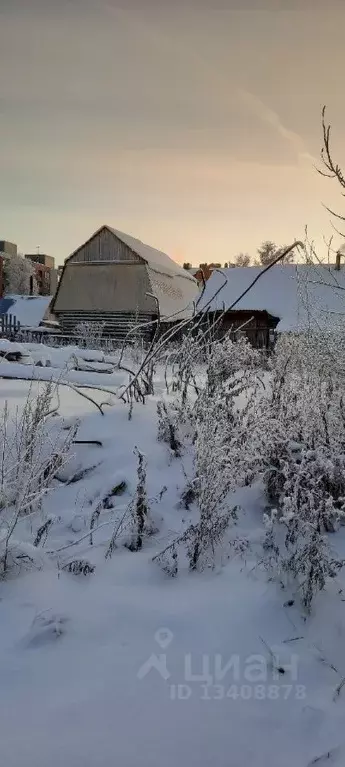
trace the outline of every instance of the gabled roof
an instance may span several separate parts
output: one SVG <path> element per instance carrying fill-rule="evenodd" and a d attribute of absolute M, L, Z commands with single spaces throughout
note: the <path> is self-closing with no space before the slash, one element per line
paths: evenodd
<path fill-rule="evenodd" d="M 194 277 L 164 253 L 143 243 L 139 240 L 116 229 L 103 225 L 84 243 L 80 246 L 66 259 L 60 280 L 52 304 L 52 311 L 62 312 L 61 308 L 56 308 L 64 285 L 65 274 L 70 264 L 74 266 L 74 258 L 80 251 L 105 230 L 123 243 L 135 255 L 138 262 L 144 262 L 146 275 L 148 279 L 146 298 L 153 294 L 159 304 L 161 319 L 167 319 L 173 316 L 175 320 L 182 319 L 192 316 L 194 309 L 194 303 L 198 294 L 198 284 Z M 92 278 L 97 282 L 98 289 L 99 309 L 102 310 L 102 302 L 104 298 L 109 298 L 109 292 L 111 288 L 104 275 L 100 270 L 99 279 L 95 273 Z M 109 260 L 103 261 L 85 260 L 85 266 L 95 267 L 96 263 L 109 266 L 115 263 L 119 266 L 124 262 Z M 114 311 L 116 311 L 115 293 L 111 299 L 114 303 Z M 123 294 L 118 302 L 122 306 Z M 103 311 L 112 311 L 109 307 Z M 118 311 L 125 311 L 123 307 Z M 156 303 L 153 311 L 156 311 Z M 85 271 L 84 277 L 88 275 Z M 95 295 L 92 300 L 94 304 Z M 72 310 L 72 299 L 70 300 Z M 96 310 L 93 305 L 92 310 Z"/>
<path fill-rule="evenodd" d="M 65 265 L 86 245 L 98 235 L 103 229 L 107 229 L 111 233 L 120 240 L 138 256 L 146 262 L 152 269 L 170 275 L 178 275 L 190 281 L 194 281 L 194 277 L 191 273 L 184 269 L 165 253 L 145 244 L 140 240 L 122 232 L 108 225 L 103 225 L 95 232 L 65 260 Z"/>
<path fill-rule="evenodd" d="M 271 315 L 280 319 L 277 330 L 295 330 L 302 329 L 313 323 L 319 327 L 329 326 L 330 321 L 334 322 L 345 321 L 345 267 L 337 271 L 333 264 L 329 267 L 316 265 L 295 264 L 295 265 L 278 265 L 273 267 L 259 278 L 257 282 L 235 306 L 233 311 L 266 311 Z M 214 272 L 207 283 L 206 288 L 198 307 L 212 312 L 225 310 L 229 308 L 263 270 L 259 267 L 235 267 Z"/>
<path fill-rule="evenodd" d="M 145 244 L 138 239 L 135 238 L 111 227 L 106 226 L 112 233 L 148 264 L 151 268 L 164 273 L 182 276 L 186 279 L 190 280 L 194 279 L 192 274 L 186 270 L 185 270 L 166 254 L 152 247 Z"/>

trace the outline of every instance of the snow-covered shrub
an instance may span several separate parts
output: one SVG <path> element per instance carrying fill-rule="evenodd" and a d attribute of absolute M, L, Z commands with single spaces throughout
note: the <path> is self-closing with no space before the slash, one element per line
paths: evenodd
<path fill-rule="evenodd" d="M 45 541 L 51 523 L 41 515 L 43 500 L 49 489 L 57 472 L 66 461 L 78 426 L 64 430 L 59 418 L 50 418 L 55 411 L 53 404 L 54 390 L 51 384 L 47 384 L 36 396 L 30 390 L 23 411 L 18 410 L 12 417 L 6 403 L 0 423 L 0 576 L 4 576 L 11 569 L 21 565 L 24 556 L 15 554 L 24 546 L 31 546 L 34 552 Z M 29 530 L 32 537 L 32 543 L 21 544 L 18 535 L 19 526 L 24 524 L 26 516 L 30 518 Z M 40 524 L 34 533 L 34 521 L 36 517 L 40 518 Z M 35 557 L 27 555 L 26 560 L 34 562 Z"/>
<path fill-rule="evenodd" d="M 129 320 L 128 325 L 126 349 L 126 355 L 132 363 L 139 365 L 143 361 L 144 355 L 144 340 L 142 324 L 140 320 L 140 315 L 137 307 L 133 320 Z"/>
<path fill-rule="evenodd" d="M 84 321 L 77 323 L 74 329 L 74 334 L 83 348 L 96 349 L 99 347 L 101 339 L 102 339 L 105 326 L 105 322 L 89 321 Z"/>
<path fill-rule="evenodd" d="M 345 426 L 343 396 L 345 373 L 343 346 L 336 334 L 328 339 L 328 345 L 321 333 L 281 338 L 271 362 L 271 379 L 269 395 L 260 402 L 260 415 L 258 421 L 262 432 L 260 453 L 262 457 L 265 484 L 268 500 L 275 507 L 274 516 L 269 523 L 265 543 L 265 550 L 281 579 L 286 577 L 295 579 L 304 605 L 309 611 L 316 592 L 323 589 L 328 578 L 335 577 L 343 563 L 337 562 L 330 550 L 326 534 L 337 530 L 345 518 Z"/>
<path fill-rule="evenodd" d="M 190 332 L 185 334 L 180 343 L 167 354 L 165 364 L 165 379 L 167 391 L 174 393 L 179 393 L 182 409 L 186 406 L 189 395 L 191 391 L 197 395 L 199 391 L 197 380 L 200 367 L 204 362 L 206 353 L 204 332 L 200 331 L 193 333 L 191 328 Z"/>
<path fill-rule="evenodd" d="M 335 578 L 344 564 L 333 555 L 327 536 L 319 531 L 313 524 L 312 519 L 318 516 L 310 497 L 308 513 L 306 504 L 304 510 L 307 516 L 299 518 L 297 513 L 292 510 L 292 505 L 287 501 L 281 516 L 274 508 L 270 514 L 264 514 L 264 521 L 266 533 L 263 545 L 264 551 L 264 562 L 278 579 L 282 586 L 289 584 L 296 587 L 306 611 L 310 612 L 313 601 L 317 593 L 325 588 L 328 579 Z"/>
<path fill-rule="evenodd" d="M 317 591 L 323 588 L 328 578 L 335 576 L 341 565 L 330 552 L 326 533 L 337 530 L 345 516 L 345 410 L 343 400 L 343 388 L 345 376 L 345 357 L 342 349 L 336 350 L 342 336 L 334 335 L 326 341 L 320 333 L 298 336 L 289 335 L 281 338 L 269 364 L 244 339 L 234 342 L 228 338 L 205 345 L 206 377 L 191 410 L 194 430 L 195 476 L 192 481 L 193 499 L 198 508 L 199 517 L 157 557 L 164 571 L 177 575 L 180 551 L 185 551 L 190 569 L 201 569 L 214 563 L 228 527 L 236 518 L 237 511 L 231 503 L 231 492 L 263 476 L 269 502 L 276 507 L 264 543 L 264 558 L 275 570 L 280 580 L 293 579 L 298 587 L 303 603 L 308 610 Z M 185 363 L 175 385 L 175 391 L 180 394 L 183 390 L 184 374 L 190 385 L 194 369 Z"/>
<path fill-rule="evenodd" d="M 158 429 L 158 440 L 166 442 L 169 446 L 172 453 L 175 457 L 179 457 L 181 454 L 181 443 L 177 435 L 178 425 L 178 412 L 171 407 L 168 408 L 167 404 L 162 400 L 157 403 Z"/>
<path fill-rule="evenodd" d="M 198 508 L 200 513 L 200 519 L 197 525 L 195 538 L 191 541 L 188 547 L 189 560 L 191 569 L 203 568 L 208 561 L 208 555 L 212 560 L 216 553 L 216 549 L 230 521 L 233 512 L 227 501 L 227 496 L 235 484 L 228 458 L 227 442 L 229 423 L 227 410 L 223 409 L 221 402 L 212 400 L 208 402 L 202 418 L 198 419 L 196 426 L 195 455 L 195 466 Z"/>
<path fill-rule="evenodd" d="M 214 342 L 210 347 L 207 358 L 207 391 L 209 396 L 213 396 L 216 391 L 223 387 L 229 391 L 233 391 L 233 396 L 237 396 L 252 384 L 256 378 L 256 374 L 262 367 L 262 356 L 260 352 L 252 347 L 244 337 L 235 342 L 231 340 L 230 336 L 226 336 L 223 340 Z"/>
<path fill-rule="evenodd" d="M 231 499 L 231 495 L 236 488 L 249 483 L 257 469 L 257 461 L 251 437 L 254 429 L 257 388 L 262 385 L 258 377 L 261 364 L 261 357 L 245 340 L 235 343 L 227 338 L 222 342 L 213 342 L 208 345 L 206 374 L 203 387 L 199 392 L 192 413 L 194 429 L 193 449 L 195 457 L 194 463 L 195 477 L 187 483 L 187 502 L 191 497 L 198 509 L 198 519 L 189 526 L 185 532 L 156 557 L 164 570 L 176 576 L 178 566 L 179 552 L 186 552 L 190 570 L 201 570 L 208 566 L 214 567 L 222 546 L 226 531 L 230 524 L 236 521 L 238 511 Z"/>
<path fill-rule="evenodd" d="M 137 484 L 135 496 L 130 507 L 132 518 L 131 540 L 127 547 L 132 551 L 139 551 L 142 547 L 145 536 L 150 535 L 153 531 L 153 527 L 150 512 L 146 486 L 147 478 L 147 462 L 145 457 L 138 448 L 135 448 L 135 453 L 138 459 L 137 474 Z"/>
<path fill-rule="evenodd" d="M 84 559 L 76 559 L 63 566 L 62 569 L 72 574 L 77 575 L 82 575 L 86 576 L 92 574 L 95 570 L 95 566 L 91 564 L 91 563 Z"/>
<path fill-rule="evenodd" d="M 4 290 L 5 294 L 24 295 L 29 295 L 32 287 L 32 294 L 36 295 L 38 291 L 37 288 L 37 282 L 35 276 L 35 271 L 33 263 L 29 259 L 25 259 L 23 256 L 17 255 L 9 258 L 4 258 L 3 264 Z"/>
<path fill-rule="evenodd" d="M 110 558 L 117 547 L 117 543 L 121 535 L 122 542 L 131 552 L 141 551 L 145 538 L 153 534 L 156 530 L 152 517 L 150 507 L 150 503 L 147 494 L 147 462 L 145 457 L 141 451 L 136 447 L 134 452 L 138 459 L 137 472 L 137 484 L 134 496 L 120 518 L 116 519 L 112 535 L 105 554 L 106 559 Z M 94 519 L 94 523 L 98 520 L 100 508 L 99 505 L 96 510 L 97 519 Z M 161 493 L 165 492 L 165 487 Z"/>

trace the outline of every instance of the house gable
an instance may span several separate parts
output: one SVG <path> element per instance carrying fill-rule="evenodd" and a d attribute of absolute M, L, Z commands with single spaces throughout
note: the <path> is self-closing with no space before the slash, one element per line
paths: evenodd
<path fill-rule="evenodd" d="M 142 263 L 140 256 L 133 251 L 106 226 L 103 226 L 87 241 L 82 245 L 67 259 L 66 263 L 105 262 L 123 262 Z"/>

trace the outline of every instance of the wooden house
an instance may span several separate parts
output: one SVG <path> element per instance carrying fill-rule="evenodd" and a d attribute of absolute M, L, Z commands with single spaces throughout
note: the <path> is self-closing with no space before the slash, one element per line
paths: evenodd
<path fill-rule="evenodd" d="M 153 321 L 159 314 L 162 323 L 173 322 L 193 315 L 193 303 L 198 294 L 198 285 L 193 276 L 173 261 L 170 257 L 132 237 L 108 226 L 104 225 L 84 243 L 66 260 L 52 305 L 52 310 L 58 319 L 63 333 L 68 334 L 73 332 L 77 324 L 84 322 L 104 322 L 104 335 L 122 338 L 135 321 L 143 323 Z"/>

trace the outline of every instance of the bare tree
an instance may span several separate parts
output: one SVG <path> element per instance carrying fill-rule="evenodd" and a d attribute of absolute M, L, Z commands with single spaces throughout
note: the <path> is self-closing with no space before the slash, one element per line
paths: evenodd
<path fill-rule="evenodd" d="M 342 190 L 345 190 L 345 177 L 341 167 L 333 157 L 331 142 L 331 125 L 326 118 L 326 106 L 324 106 L 322 110 L 322 139 L 321 158 L 324 168 L 323 170 L 317 169 L 320 174 L 325 177 L 337 180 Z M 326 210 L 333 216 L 339 220 L 345 222 L 345 216 L 337 213 L 329 207 L 325 206 Z M 345 237 L 345 233 L 341 232 L 340 233 L 333 224 L 335 230 L 343 237 Z M 345 196 L 345 191 L 341 191 L 342 195 Z"/>
<path fill-rule="evenodd" d="M 35 270 L 32 262 L 26 259 L 22 256 L 18 254 L 9 258 L 5 258 L 3 265 L 4 287 L 5 294 L 29 295 L 30 293 L 37 294 L 37 283 L 35 277 Z"/>
<path fill-rule="evenodd" d="M 246 267 L 250 266 L 250 263 L 251 259 L 249 254 L 241 252 L 235 256 L 234 262 L 235 266 L 242 267 Z"/>
<path fill-rule="evenodd" d="M 272 263 L 278 259 L 280 263 L 287 264 L 293 262 L 293 253 L 291 250 L 280 259 L 279 260 L 279 255 L 284 253 L 287 249 L 286 245 L 278 247 L 274 242 L 270 241 L 264 241 L 260 247 L 257 250 L 259 258 L 256 262 L 256 265 L 266 266 Z"/>

